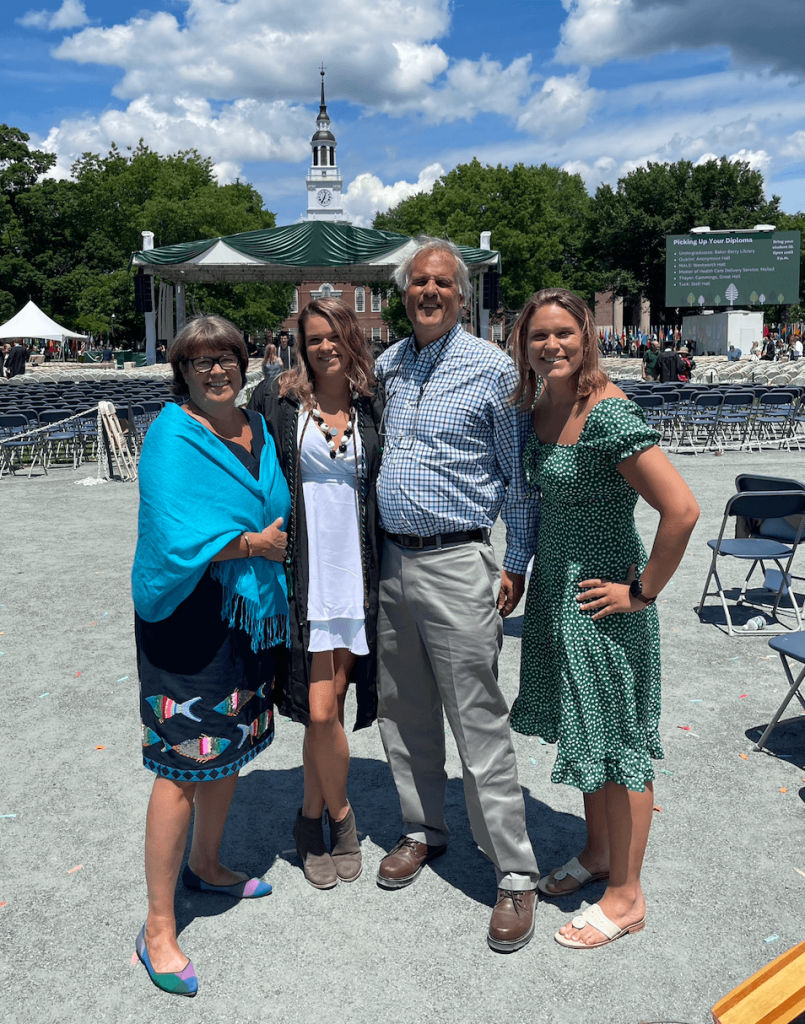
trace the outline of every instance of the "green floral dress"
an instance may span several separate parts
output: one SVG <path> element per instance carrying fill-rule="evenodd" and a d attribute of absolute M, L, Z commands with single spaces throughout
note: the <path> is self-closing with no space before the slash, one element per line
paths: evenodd
<path fill-rule="evenodd" d="M 520 693 L 510 713 L 513 730 L 559 744 L 551 781 L 594 793 L 609 780 L 638 792 L 655 777 L 651 759 L 664 757 L 658 733 L 660 710 L 660 661 L 658 617 L 655 605 L 634 613 L 616 614 L 594 622 L 576 601 L 579 581 L 598 577 L 624 581 L 632 563 L 642 572 L 647 558 L 633 519 L 638 495 L 616 468 L 622 460 L 657 443 L 660 436 L 646 425 L 641 407 L 623 398 L 606 398 L 592 408 L 576 445 L 543 444 L 533 431 L 523 454 L 529 487 L 541 493 L 542 513 L 537 553 L 526 601 L 522 649 Z"/>

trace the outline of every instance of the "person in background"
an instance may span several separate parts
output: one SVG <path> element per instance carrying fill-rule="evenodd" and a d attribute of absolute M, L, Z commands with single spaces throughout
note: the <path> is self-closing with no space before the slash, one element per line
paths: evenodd
<path fill-rule="evenodd" d="M 270 380 L 279 375 L 283 370 L 283 364 L 277 353 L 277 347 L 272 343 L 267 343 L 265 347 L 261 366 L 264 379 Z"/>
<path fill-rule="evenodd" d="M 658 359 L 657 368 L 660 383 L 676 382 L 679 381 L 684 369 L 682 361 L 678 353 L 674 351 L 673 339 L 669 338 L 664 341 L 663 350 Z"/>
<path fill-rule="evenodd" d="M 679 380 L 686 383 L 690 381 L 692 373 L 695 368 L 695 361 L 690 355 L 688 348 L 685 346 L 681 346 L 678 352 L 683 368 L 679 375 Z"/>
<path fill-rule="evenodd" d="M 643 360 L 642 369 L 642 375 L 643 379 L 657 381 L 659 378 L 659 370 L 658 366 L 659 358 L 659 345 L 656 341 L 652 340 L 649 345 Z"/>
<path fill-rule="evenodd" d="M 659 734 L 661 672 L 656 599 L 678 567 L 699 513 L 693 494 L 658 446 L 659 434 L 646 426 L 644 414 L 598 367 L 593 315 L 583 300 L 564 288 L 539 291 L 526 305 L 513 331 L 519 383 L 511 399 L 521 411 L 531 411 L 532 431 L 525 452 L 526 475 L 532 488 L 542 496 L 542 522 L 526 603 L 522 646 L 520 693 L 511 710 L 512 729 L 558 745 L 552 780 L 583 792 L 588 839 L 582 851 L 538 883 L 540 893 L 553 899 L 572 895 L 591 882 L 608 881 L 604 896 L 557 931 L 555 941 L 574 950 L 602 946 L 645 927 L 646 909 L 640 875 L 653 814 L 653 760 L 664 757 Z M 648 559 L 633 518 L 638 494 L 659 512 L 661 521 Z"/>
<path fill-rule="evenodd" d="M 144 765 L 156 774 L 146 817 L 145 864 L 149 915 L 136 941 L 136 952 L 157 988 L 192 997 L 199 986 L 193 966 L 178 946 L 174 906 L 175 890 L 192 816 L 194 822 L 192 843 L 181 881 L 187 889 L 241 899 L 259 898 L 272 892 L 268 883 L 220 864 L 220 843 L 241 768 L 272 743 L 274 728 L 272 692 L 277 661 L 288 637 L 287 587 L 283 565 L 288 535 L 281 529 L 290 512 L 289 492 L 261 416 L 234 406 L 245 379 L 248 357 L 241 331 L 219 316 L 192 319 L 178 335 L 171 349 L 174 395 L 188 398 L 184 407 L 169 401 L 146 433 L 139 465 L 140 500 L 138 538 L 132 573 Z"/>
<path fill-rule="evenodd" d="M 280 335 L 280 344 L 278 354 L 284 370 L 290 369 L 295 363 L 294 351 L 289 342 L 289 336 L 287 332 L 283 331 Z"/>
<path fill-rule="evenodd" d="M 5 364 L 7 378 L 12 378 L 16 376 L 25 374 L 28 354 L 22 338 L 18 338 L 14 340 L 13 346 L 7 354 Z"/>

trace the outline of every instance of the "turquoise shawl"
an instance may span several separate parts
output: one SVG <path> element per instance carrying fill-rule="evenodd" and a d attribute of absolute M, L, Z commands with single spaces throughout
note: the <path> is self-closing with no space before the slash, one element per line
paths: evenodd
<path fill-rule="evenodd" d="M 257 557 L 211 562 L 215 554 L 244 531 L 258 533 L 282 516 L 286 529 L 290 510 L 289 491 L 278 462 L 273 441 L 267 434 L 261 417 L 264 440 L 258 481 L 214 434 L 172 402 L 164 407 L 145 437 L 139 465 L 140 498 L 137 545 L 132 572 L 132 593 L 137 614 L 147 622 L 163 621 L 193 592 L 209 565 L 224 589 L 222 616 L 232 628 L 238 627 L 249 633 L 253 650 L 289 642 L 287 588 L 283 564 Z"/>

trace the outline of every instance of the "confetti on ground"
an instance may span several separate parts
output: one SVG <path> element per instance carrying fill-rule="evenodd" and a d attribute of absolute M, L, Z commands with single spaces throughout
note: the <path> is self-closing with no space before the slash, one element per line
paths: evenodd
<path fill-rule="evenodd" d="M 532 765 L 536 765 L 537 763 L 536 759 L 533 757 L 531 757 L 530 760 Z"/>
<path fill-rule="evenodd" d="M 739 694 L 739 699 L 743 699 L 747 697 L 749 695 L 745 693 L 740 695 Z"/>
<path fill-rule="evenodd" d="M 736 656 L 729 659 L 730 660 L 740 660 L 740 656 Z"/>
<path fill-rule="evenodd" d="M 775 660 L 775 656 L 763 656 L 758 660 Z"/>
<path fill-rule="evenodd" d="M 74 867 L 73 868 L 68 870 L 67 874 L 73 873 L 84 868 L 82 867 L 84 866 L 79 864 Z"/>
<path fill-rule="evenodd" d="M 132 953 L 131 962 L 131 966 L 135 966 L 137 964 L 138 960 L 138 955 L 137 957 L 136 951 L 133 955 Z"/>
<path fill-rule="evenodd" d="M 95 750 L 105 750 L 106 748 L 105 746 L 101 745 L 97 745 L 95 748 Z"/>
<path fill-rule="evenodd" d="M 660 771 L 661 773 L 671 777 L 673 776 L 673 772 L 667 769 L 661 767 Z"/>
<path fill-rule="evenodd" d="M 749 756 L 748 755 L 744 753 L 740 753 L 739 756 L 740 757 L 745 760 L 749 760 Z"/>
<path fill-rule="evenodd" d="M 50 695 L 50 692 L 45 692 L 47 693 L 40 694 L 38 699 L 42 699 Z"/>
<path fill-rule="evenodd" d="M 0 818 L 16 818 L 16 813 L 7 813 L 9 814 L 4 814 L 0 815 Z"/>
<path fill-rule="evenodd" d="M 82 675 L 82 671 L 78 671 L 75 673 L 75 677 L 79 677 Z"/>
<path fill-rule="evenodd" d="M 108 611 L 107 613 L 104 613 L 103 617 L 108 617 L 108 613 L 109 615 Z"/>
<path fill-rule="evenodd" d="M 547 741 L 545 741 L 542 737 L 538 737 L 538 738 L 540 745 L 547 745 Z"/>
<path fill-rule="evenodd" d="M 780 937 L 776 934 L 768 936 L 763 941 L 768 944 L 777 941 Z"/>
<path fill-rule="evenodd" d="M 678 729 L 685 731 L 690 731 L 692 727 L 688 726 L 678 726 Z"/>
<path fill-rule="evenodd" d="M 794 870 L 799 874 L 804 877 L 805 877 L 805 871 L 800 870 L 800 869 L 795 867 Z"/>
<path fill-rule="evenodd" d="M 698 703 L 702 702 L 702 699 L 691 699 L 690 703 Z"/>
<path fill-rule="evenodd" d="M 653 807 L 653 811 L 659 813 L 663 812 L 662 811 L 662 807 L 658 806 L 659 805 L 654 805 Z"/>
<path fill-rule="evenodd" d="M 788 788 L 786 787 L 781 787 L 779 790 L 779 792 L 783 793 L 787 793 L 788 792 Z"/>
<path fill-rule="evenodd" d="M 87 625 L 92 626 L 98 625 L 97 624 L 97 622 L 91 622 Z"/>
<path fill-rule="evenodd" d="M 125 676 L 120 678 L 116 681 L 119 683 L 124 681 L 128 681 L 129 677 L 127 676 Z"/>
<path fill-rule="evenodd" d="M 0 903 L 0 908 L 7 906 L 7 902 L 5 901 L 1 902 Z"/>

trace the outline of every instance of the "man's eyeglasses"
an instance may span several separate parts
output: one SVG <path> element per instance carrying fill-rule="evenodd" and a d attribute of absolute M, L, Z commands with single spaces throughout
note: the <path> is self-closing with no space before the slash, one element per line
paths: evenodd
<path fill-rule="evenodd" d="M 187 360 L 197 373 L 202 373 L 209 372 L 216 363 L 225 371 L 231 370 L 239 367 L 239 360 L 234 354 L 225 354 L 219 357 L 201 357 Z"/>

